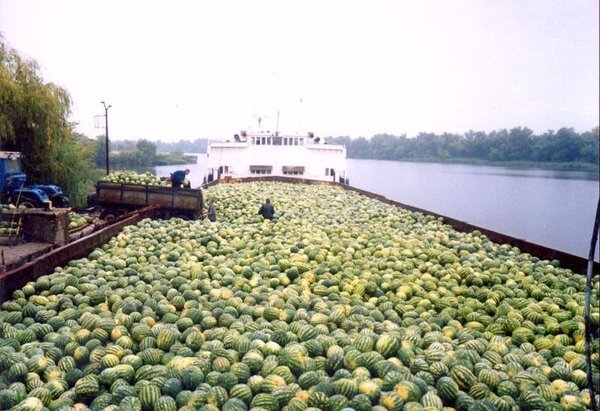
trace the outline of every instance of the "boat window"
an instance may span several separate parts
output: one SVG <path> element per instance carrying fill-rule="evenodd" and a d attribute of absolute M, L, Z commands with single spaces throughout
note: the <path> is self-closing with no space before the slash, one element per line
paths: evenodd
<path fill-rule="evenodd" d="M 282 173 L 285 175 L 303 175 L 305 170 L 305 166 L 283 166 L 282 169 Z"/>
<path fill-rule="evenodd" d="M 5 164 L 6 170 L 4 170 L 8 173 L 9 172 L 20 172 L 21 170 L 20 164 L 19 160 L 15 159 L 10 159 L 10 158 L 6 160 Z"/>
<path fill-rule="evenodd" d="M 250 173 L 253 174 L 271 174 L 272 172 L 272 166 L 268 165 L 251 165 L 250 168 Z"/>
<path fill-rule="evenodd" d="M 265 137 L 263 137 L 262 136 L 261 141 L 264 146 L 266 144 L 266 140 Z"/>
<path fill-rule="evenodd" d="M 271 173 L 271 171 L 269 170 L 251 170 L 251 174 L 258 175 L 270 175 Z"/>

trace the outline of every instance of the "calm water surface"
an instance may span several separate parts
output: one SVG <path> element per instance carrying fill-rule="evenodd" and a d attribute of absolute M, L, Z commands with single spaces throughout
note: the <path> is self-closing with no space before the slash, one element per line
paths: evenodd
<path fill-rule="evenodd" d="M 594 173 L 527 170 L 483 166 L 348 159 L 348 174 L 352 186 L 383 195 L 390 199 L 460 220 L 511 236 L 587 258 L 589 250 L 599 192 L 598 175 Z M 197 164 L 190 165 L 192 186 L 199 186 L 206 171 L 206 156 L 200 153 Z M 157 176 L 164 176 L 183 166 L 163 166 L 156 169 Z M 600 259 L 600 249 L 596 249 L 596 260 Z"/>

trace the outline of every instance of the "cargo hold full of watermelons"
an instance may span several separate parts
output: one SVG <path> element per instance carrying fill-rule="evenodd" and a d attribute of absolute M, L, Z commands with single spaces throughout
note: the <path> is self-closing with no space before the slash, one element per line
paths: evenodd
<path fill-rule="evenodd" d="M 268 182 L 214 185 L 204 192 L 217 205 L 218 221 L 146 220 L 127 228 L 85 258 L 73 261 L 17 291 L 0 306 L 0 409 L 183 410 L 229 410 L 380 409 L 498 409 L 584 409 L 590 404 L 584 353 L 584 277 L 506 245 L 494 244 L 479 233 L 458 233 L 434 217 L 407 211 L 338 187 Z M 256 212 L 266 196 L 271 198 L 276 210 L 276 221 L 265 220 Z M 592 344 L 593 383 L 600 390 L 597 334 Z M 592 322 L 598 327 L 598 276 L 592 290 Z"/>

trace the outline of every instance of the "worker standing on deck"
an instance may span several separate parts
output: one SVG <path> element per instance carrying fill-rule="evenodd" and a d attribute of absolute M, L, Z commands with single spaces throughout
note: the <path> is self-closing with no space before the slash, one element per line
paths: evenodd
<path fill-rule="evenodd" d="M 274 206 L 271 203 L 269 198 L 266 198 L 265 203 L 262 204 L 259 210 L 258 214 L 262 215 L 265 219 L 267 219 L 271 220 L 274 218 L 275 210 Z"/>
<path fill-rule="evenodd" d="M 174 187 L 181 188 L 184 183 L 187 179 L 187 175 L 190 173 L 190 169 L 187 169 L 183 170 L 178 170 L 171 174 L 171 179 L 172 187 Z M 189 181 L 187 184 L 187 188 L 189 188 Z"/>
<path fill-rule="evenodd" d="M 206 213 L 206 217 L 207 217 L 209 221 L 214 222 L 217 220 L 216 207 L 214 203 L 214 199 L 211 198 L 208 203 L 208 209 Z"/>

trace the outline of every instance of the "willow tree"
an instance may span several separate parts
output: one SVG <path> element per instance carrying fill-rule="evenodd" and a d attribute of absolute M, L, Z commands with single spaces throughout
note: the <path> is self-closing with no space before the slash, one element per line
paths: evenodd
<path fill-rule="evenodd" d="M 40 74 L 37 62 L 23 57 L 14 49 L 8 46 L 0 36 L 0 146 L 1 150 L 19 151 L 23 153 L 23 167 L 28 176 L 29 183 L 54 183 L 63 187 L 69 195 L 81 198 L 86 190 L 90 187 L 91 158 L 83 155 L 74 132 L 74 124 L 68 121 L 71 107 L 71 101 L 68 91 L 52 83 L 46 83 Z"/>

